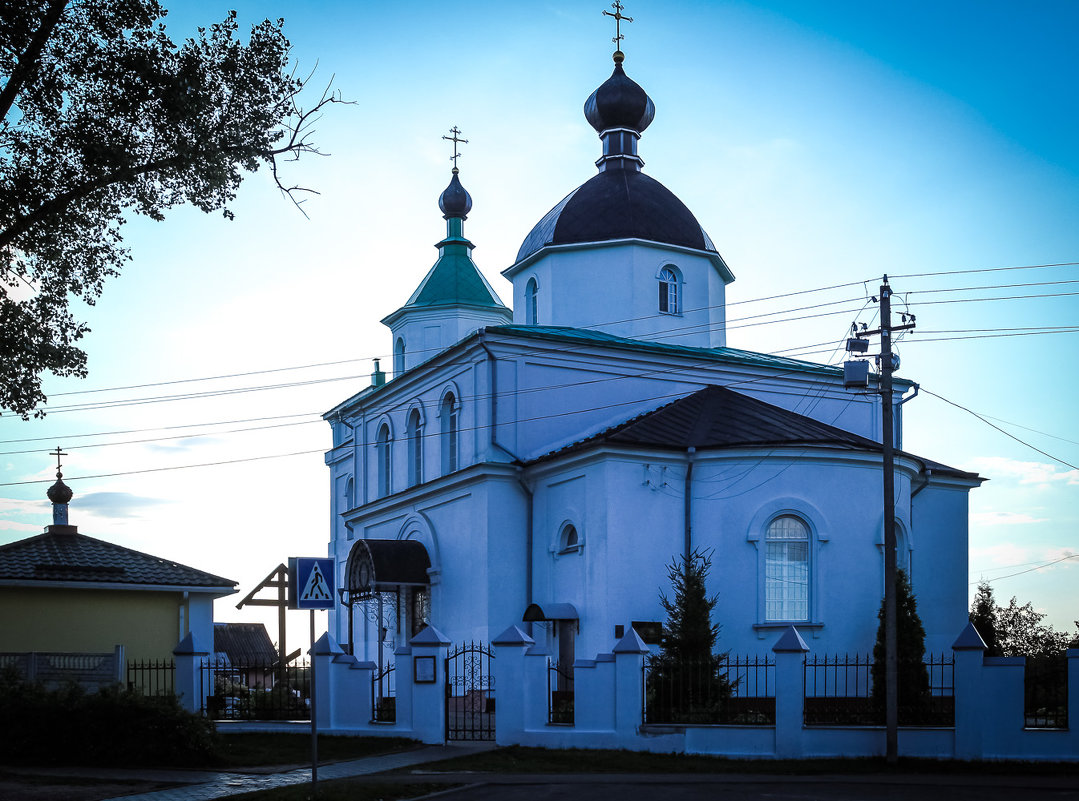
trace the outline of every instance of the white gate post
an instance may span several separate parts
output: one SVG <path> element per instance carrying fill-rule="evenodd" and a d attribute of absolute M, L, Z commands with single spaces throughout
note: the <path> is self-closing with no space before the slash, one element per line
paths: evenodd
<path fill-rule="evenodd" d="M 526 682 L 524 661 L 526 650 L 534 644 L 534 639 L 517 626 L 513 624 L 492 641 L 497 656 L 492 665 L 492 673 L 496 690 L 495 740 L 498 745 L 509 745 L 521 743 L 526 726 L 525 715 Z"/>
<path fill-rule="evenodd" d="M 397 662 L 397 671 L 407 670 L 412 683 L 412 735 L 426 744 L 443 744 L 446 739 L 446 685 L 445 660 L 450 640 L 432 626 L 427 626 L 409 642 L 412 652 L 411 659 L 403 663 Z M 397 683 L 399 696 L 403 678 L 399 673 Z M 433 681 L 425 681 L 429 675 L 433 677 Z M 428 673 L 429 667 L 434 672 Z"/>

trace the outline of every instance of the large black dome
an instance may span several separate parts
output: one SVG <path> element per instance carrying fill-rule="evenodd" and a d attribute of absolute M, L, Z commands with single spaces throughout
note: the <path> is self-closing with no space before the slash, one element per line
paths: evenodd
<path fill-rule="evenodd" d="M 520 262 L 546 246 L 598 242 L 623 239 L 639 239 L 715 252 L 714 245 L 685 204 L 659 182 L 639 171 L 619 169 L 603 171 L 572 192 L 542 218 L 525 239 L 515 261 Z"/>

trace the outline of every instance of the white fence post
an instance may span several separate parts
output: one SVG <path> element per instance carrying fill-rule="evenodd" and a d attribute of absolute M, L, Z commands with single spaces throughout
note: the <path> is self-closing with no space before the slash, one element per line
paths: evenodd
<path fill-rule="evenodd" d="M 615 660 L 615 708 L 614 727 L 620 737 L 632 737 L 643 723 L 644 705 L 644 658 L 649 652 L 647 646 L 631 626 L 626 633 L 613 649 Z"/>
<path fill-rule="evenodd" d="M 208 682 L 203 681 L 204 668 L 209 652 L 203 649 L 190 631 L 180 642 L 173 651 L 175 663 L 174 691 L 182 707 L 191 712 L 197 713 L 205 709 L 206 698 L 212 689 L 212 681 Z"/>
<path fill-rule="evenodd" d="M 972 623 L 968 622 L 952 646 L 955 661 L 954 688 L 954 755 L 960 759 L 981 759 L 983 754 L 982 732 L 983 728 L 983 711 L 986 701 L 983 695 L 983 662 L 986 645 Z"/>
<path fill-rule="evenodd" d="M 396 671 L 408 671 L 412 690 L 412 732 L 414 737 L 428 744 L 443 744 L 446 739 L 446 675 L 445 666 L 447 651 L 451 641 L 432 626 L 427 626 L 409 642 L 412 652 L 411 659 L 402 664 L 398 661 Z M 425 681 L 427 667 L 433 667 L 433 682 Z M 403 685 L 400 672 L 397 679 L 398 696 Z"/>
<path fill-rule="evenodd" d="M 333 728 L 336 716 L 335 710 L 340 700 L 335 681 L 337 671 L 332 669 L 336 658 L 345 654 L 331 634 L 326 631 L 314 644 L 310 650 L 312 679 L 317 682 L 317 709 L 313 711 L 317 716 L 317 727 L 319 731 L 328 732 Z"/>
<path fill-rule="evenodd" d="M 527 649 L 534 645 L 534 639 L 516 625 L 511 625 L 491 642 L 497 657 L 493 660 L 492 669 L 496 691 L 495 740 L 498 745 L 520 744 L 525 728 L 525 656 Z"/>
<path fill-rule="evenodd" d="M 776 710 L 775 733 L 775 755 L 779 758 L 799 758 L 803 752 L 804 706 L 804 660 L 809 648 L 794 626 L 790 626 L 783 633 L 772 649 L 775 654 L 775 698 Z"/>

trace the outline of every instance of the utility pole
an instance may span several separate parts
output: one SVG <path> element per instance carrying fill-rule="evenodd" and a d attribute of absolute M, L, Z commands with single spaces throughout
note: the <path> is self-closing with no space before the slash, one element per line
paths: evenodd
<path fill-rule="evenodd" d="M 894 419 L 892 374 L 898 363 L 892 349 L 893 333 L 915 328 L 914 315 L 904 314 L 902 325 L 893 326 L 891 320 L 891 289 L 885 274 L 879 293 L 881 326 L 877 330 L 853 329 L 855 338 L 848 340 L 847 351 L 864 354 L 869 347 L 863 338 L 875 335 L 880 335 L 880 353 L 878 360 L 880 375 L 879 393 L 882 400 L 882 456 L 884 523 L 884 566 L 885 648 L 886 758 L 888 763 L 895 764 L 898 759 L 898 669 L 896 588 L 897 554 L 895 524 L 894 456 Z M 864 373 L 868 387 L 868 364 Z M 844 382 L 848 387 L 853 385 L 849 379 Z M 848 362 L 848 365 L 866 363 Z"/>

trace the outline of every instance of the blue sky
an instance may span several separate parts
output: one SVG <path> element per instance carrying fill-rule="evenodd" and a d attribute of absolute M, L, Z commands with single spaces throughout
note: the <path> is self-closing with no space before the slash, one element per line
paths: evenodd
<path fill-rule="evenodd" d="M 905 407 L 905 448 L 992 479 L 971 495 L 971 581 L 992 578 L 999 599 L 1030 600 L 1058 627 L 1072 628 L 1079 563 L 1079 460 L 1075 332 L 987 338 L 991 330 L 1079 325 L 1079 266 L 985 272 L 994 268 L 1079 262 L 1079 124 L 1078 5 L 1072 2 L 773 2 L 635 2 L 626 7 L 626 70 L 655 100 L 658 115 L 639 146 L 647 171 L 686 201 L 738 277 L 729 290 L 730 318 L 829 302 L 849 313 L 753 326 L 730 324 L 729 345 L 828 361 L 851 320 L 873 321 L 866 299 L 888 272 L 899 301 L 918 315 L 918 332 L 899 344 L 903 374 L 927 390 Z M 330 440 L 316 415 L 366 384 L 372 357 L 389 353 L 389 334 L 377 321 L 403 303 L 432 263 L 444 224 L 435 204 L 449 177 L 447 130 L 457 124 L 467 139 L 460 174 L 475 203 L 466 226 L 478 263 L 505 301 L 510 287 L 500 276 L 533 224 L 564 195 L 593 174 L 599 143 L 580 112 L 585 97 L 611 73 L 612 30 L 601 3 L 339 4 L 263 1 L 237 4 L 242 21 L 283 16 L 300 74 L 313 70 L 312 97 L 328 79 L 352 105 L 330 108 L 318 126 L 318 141 L 331 156 L 294 164 L 290 175 L 315 189 L 305 218 L 277 195 L 264 172 L 247 178 L 235 207 L 236 221 L 179 208 L 163 224 L 133 219 L 124 232 L 135 259 L 87 313 L 91 377 L 82 382 L 49 380 L 51 414 L 38 422 L 0 418 L 0 543 L 37 533 L 49 520 L 43 484 L 15 484 L 51 476 L 49 448 L 65 446 L 67 476 L 108 476 L 73 481 L 72 521 L 84 532 L 238 579 L 243 593 L 288 556 L 324 554 L 329 533 L 327 472 L 318 453 Z M 177 39 L 225 15 L 229 4 L 193 1 L 173 9 L 168 24 Z M 297 386 L 97 409 L 63 410 L 68 405 L 289 383 Z M 323 367 L 89 394 L 61 394 L 329 363 Z M 928 392 L 975 410 L 1045 454 L 1017 442 Z M 853 283 L 837 290 L 751 303 L 769 295 Z M 222 602 L 217 619 L 246 619 Z M 165 469 L 234 460 L 231 465 Z"/>

